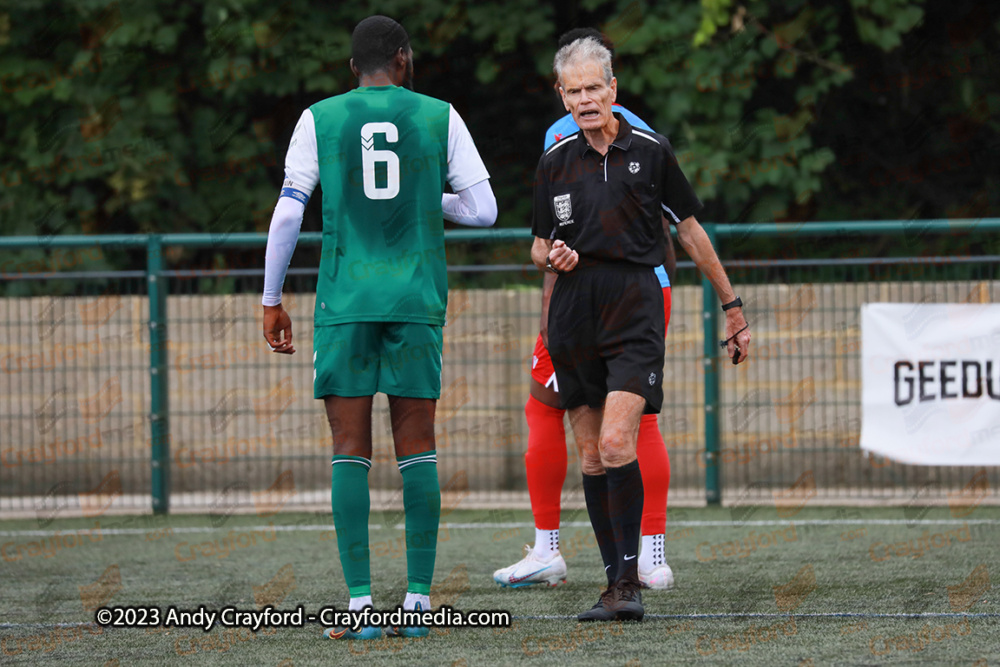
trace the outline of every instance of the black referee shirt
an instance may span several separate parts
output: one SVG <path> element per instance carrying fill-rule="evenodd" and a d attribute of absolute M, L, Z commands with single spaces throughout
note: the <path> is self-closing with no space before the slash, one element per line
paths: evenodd
<path fill-rule="evenodd" d="M 665 262 L 661 212 L 675 224 L 698 212 L 702 205 L 680 168 L 669 141 L 661 135 L 632 127 L 620 113 L 614 113 L 620 124 L 618 133 L 604 157 L 589 146 L 582 131 L 565 138 L 550 147 L 539 161 L 535 183 L 532 232 L 537 237 L 562 240 L 584 260 L 600 262 L 625 262 L 656 267 Z"/>

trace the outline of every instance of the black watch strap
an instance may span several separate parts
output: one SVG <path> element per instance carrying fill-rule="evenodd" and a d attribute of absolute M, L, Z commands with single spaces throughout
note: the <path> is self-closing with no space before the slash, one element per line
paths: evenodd
<path fill-rule="evenodd" d="M 552 264 L 550 256 L 547 256 L 546 261 L 546 268 L 553 273 L 559 275 L 563 275 L 564 271 L 558 269 Z"/>
<path fill-rule="evenodd" d="M 727 311 L 731 309 L 743 306 L 743 302 L 738 295 L 734 300 L 721 306 L 723 311 Z"/>

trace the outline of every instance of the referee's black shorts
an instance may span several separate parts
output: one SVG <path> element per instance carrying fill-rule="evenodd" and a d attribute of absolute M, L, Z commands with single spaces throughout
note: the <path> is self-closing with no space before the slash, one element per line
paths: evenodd
<path fill-rule="evenodd" d="M 568 409 L 585 405 L 595 408 L 602 407 L 609 391 L 624 391 L 640 395 L 646 400 L 645 414 L 659 414 L 663 401 L 662 382 L 665 348 L 665 332 L 663 292 L 653 268 L 631 264 L 601 264 L 584 267 L 579 266 L 556 281 L 549 308 L 548 349 L 556 372 L 561 408 Z"/>

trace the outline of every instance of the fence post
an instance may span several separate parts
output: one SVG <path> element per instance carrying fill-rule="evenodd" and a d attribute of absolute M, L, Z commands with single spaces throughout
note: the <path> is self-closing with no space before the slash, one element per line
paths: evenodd
<path fill-rule="evenodd" d="M 721 502 L 719 454 L 719 393 L 718 374 L 717 319 L 718 301 L 715 290 L 707 276 L 702 273 L 703 342 L 704 402 L 705 447 L 704 452 L 706 500 L 708 504 L 717 504 Z M 716 229 L 715 223 L 703 223 L 703 227 L 714 247 L 718 248 Z"/>
<path fill-rule="evenodd" d="M 154 514 L 165 514 L 169 512 L 169 494 L 170 490 L 169 473 L 169 448 L 170 442 L 168 409 L 169 385 L 167 358 L 167 310 L 166 303 L 167 293 L 165 280 L 161 273 L 163 269 L 162 240 L 159 235 L 149 235 L 147 249 L 147 273 L 149 304 L 150 350 L 150 367 L 151 477 L 152 507 Z"/>

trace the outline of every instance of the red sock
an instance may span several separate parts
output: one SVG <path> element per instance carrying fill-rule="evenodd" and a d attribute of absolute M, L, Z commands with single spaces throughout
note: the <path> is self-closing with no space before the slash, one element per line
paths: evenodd
<path fill-rule="evenodd" d="M 642 518 L 641 535 L 663 534 L 665 530 L 667 499 L 670 479 L 670 464 L 668 454 L 658 426 L 657 415 L 651 414 L 642 416 L 638 437 L 637 452 L 645 498 Z"/>
<path fill-rule="evenodd" d="M 543 530 L 559 530 L 562 487 L 566 476 L 568 458 L 563 420 L 564 410 L 549 407 L 530 395 L 525 410 L 529 430 L 527 451 L 525 457 L 527 481 L 536 528 Z"/>

